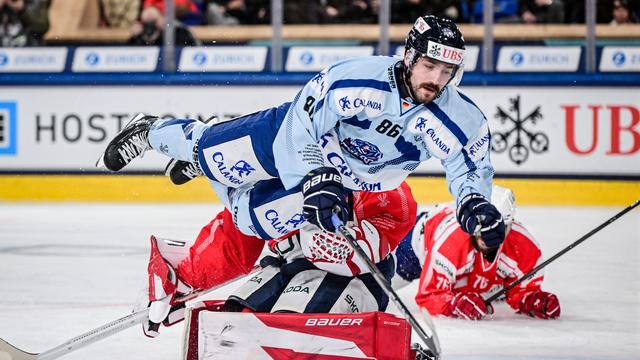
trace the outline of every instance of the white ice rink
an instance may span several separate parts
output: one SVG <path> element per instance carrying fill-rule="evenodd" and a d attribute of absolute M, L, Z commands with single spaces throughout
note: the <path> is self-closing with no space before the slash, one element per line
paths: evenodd
<path fill-rule="evenodd" d="M 218 206 L 153 204 L 148 205 L 98 204 L 24 204 L 0 203 L 0 337 L 23 349 L 35 352 L 42 352 L 86 331 L 127 314 L 145 281 L 149 233 L 177 239 L 191 239 L 219 210 Z M 547 267 L 544 289 L 558 294 L 562 308 L 561 318 L 554 321 L 535 320 L 515 314 L 504 304 L 499 304 L 493 317 L 479 322 L 437 318 L 435 322 L 439 333 L 445 359 L 640 359 L 640 210 L 635 209 Z M 521 207 L 517 217 L 526 224 L 540 242 L 547 257 L 574 241 L 616 213 L 622 208 L 563 208 Z M 162 328 L 160 338 L 152 340 L 143 336 L 139 325 L 62 358 L 99 360 L 116 359 L 177 359 L 182 327 L 178 325 L 171 328 Z M 400 290 L 400 295 L 410 309 L 416 311 L 412 287 Z"/>

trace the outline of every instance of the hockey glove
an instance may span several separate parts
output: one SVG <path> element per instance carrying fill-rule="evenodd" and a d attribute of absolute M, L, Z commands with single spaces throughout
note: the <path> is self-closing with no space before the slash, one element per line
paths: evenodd
<path fill-rule="evenodd" d="M 335 208 L 338 207 L 337 215 L 345 224 L 348 219 L 348 207 L 343 186 L 341 182 L 341 177 L 336 169 L 332 167 L 321 167 L 313 170 L 303 178 L 301 190 L 304 197 L 303 212 L 306 220 L 324 230 L 331 232 L 335 232 L 336 230 L 331 220 Z"/>
<path fill-rule="evenodd" d="M 473 236 L 478 233 L 488 248 L 495 249 L 499 247 L 504 240 L 506 231 L 504 222 L 502 216 L 495 206 L 488 201 L 485 197 L 477 193 L 472 193 L 463 198 L 457 210 L 457 219 L 464 231 Z"/>
<path fill-rule="evenodd" d="M 454 295 L 449 304 L 448 316 L 470 320 L 480 320 L 488 313 L 493 313 L 493 309 L 491 305 L 486 305 L 483 298 L 478 293 L 472 292 L 459 292 Z"/>
<path fill-rule="evenodd" d="M 552 319 L 557 318 L 560 314 L 560 306 L 558 298 L 554 294 L 542 291 L 532 291 L 524 295 L 520 301 L 519 307 L 521 312 L 535 318 L 546 319 Z"/>

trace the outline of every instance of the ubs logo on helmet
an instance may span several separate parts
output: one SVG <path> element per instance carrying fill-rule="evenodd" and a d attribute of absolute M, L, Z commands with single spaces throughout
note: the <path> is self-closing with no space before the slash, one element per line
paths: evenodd
<path fill-rule="evenodd" d="M 441 44 L 429 40 L 428 44 L 427 55 L 432 58 L 446 63 L 457 65 L 461 65 L 463 61 L 464 56 L 464 52 L 463 50 Z"/>

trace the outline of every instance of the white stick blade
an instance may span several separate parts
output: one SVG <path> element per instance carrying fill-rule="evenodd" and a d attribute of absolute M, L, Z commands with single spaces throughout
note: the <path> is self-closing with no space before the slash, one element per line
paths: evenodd
<path fill-rule="evenodd" d="M 0 338 L 0 360 L 37 360 L 38 358 L 37 354 L 29 353 L 23 351 L 13 346 L 7 342 Z"/>

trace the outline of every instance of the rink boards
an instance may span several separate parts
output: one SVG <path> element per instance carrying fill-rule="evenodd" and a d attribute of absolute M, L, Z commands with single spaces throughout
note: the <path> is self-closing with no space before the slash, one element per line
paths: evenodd
<path fill-rule="evenodd" d="M 73 85 L 69 86 L 0 86 L 0 201 L 144 201 L 209 202 L 216 199 L 204 180 L 180 187 L 173 187 L 161 174 L 167 160 L 158 154 L 147 153 L 144 159 L 134 162 L 125 176 L 113 176 L 93 166 L 107 143 L 135 113 L 143 112 L 169 118 L 196 118 L 204 120 L 212 116 L 227 119 L 289 101 L 299 89 L 300 85 L 210 86 L 97 86 Z M 465 86 L 464 91 L 484 113 L 492 131 L 492 158 L 498 182 L 513 188 L 522 204 L 595 205 L 625 205 L 640 197 L 640 107 L 638 100 L 639 87 L 631 86 Z M 440 163 L 434 159 L 420 166 L 409 182 L 419 203 L 431 203 L 449 200 Z"/>
<path fill-rule="evenodd" d="M 181 186 L 174 186 L 166 176 L 153 176 L 49 175 L 0 175 L 0 201 L 25 201 L 60 202 L 68 201 L 87 202 L 155 202 L 218 203 L 219 201 L 205 179 L 200 178 Z M 496 183 L 513 189 L 520 205 L 614 206 L 625 206 L 640 198 L 640 181 L 573 180 L 561 179 L 497 179 Z M 413 176 L 407 180 L 418 203 L 429 204 L 452 200 L 443 178 Z"/>

